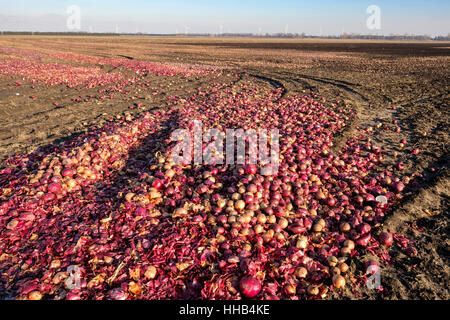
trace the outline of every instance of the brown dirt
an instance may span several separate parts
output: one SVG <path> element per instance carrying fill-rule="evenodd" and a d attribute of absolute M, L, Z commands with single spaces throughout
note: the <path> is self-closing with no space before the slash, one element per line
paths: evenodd
<path fill-rule="evenodd" d="M 376 142 L 389 151 L 384 160 L 391 164 L 401 159 L 406 164 L 405 175 L 423 173 L 421 188 L 409 188 L 402 202 L 386 219 L 383 229 L 403 234 L 414 240 L 418 253 L 417 257 L 409 258 L 395 245 L 392 250 L 392 264 L 382 268 L 381 282 L 390 299 L 450 299 L 449 237 L 449 205 L 450 189 L 448 145 L 449 141 L 450 51 L 448 43 L 420 42 L 340 41 L 238 39 L 121 37 L 117 38 L 71 37 L 16 37 L 2 36 L 0 45 L 44 50 L 60 50 L 108 57 L 124 55 L 133 59 L 210 64 L 233 67 L 236 71 L 270 85 L 283 85 L 287 94 L 314 91 L 332 101 L 341 100 L 358 110 L 358 117 L 344 134 L 336 137 L 336 150 L 357 130 L 357 125 L 374 125 L 379 122 L 392 127 L 392 120 L 397 119 L 402 131 L 399 135 L 391 131 L 377 134 Z M 101 124 L 109 118 L 129 110 L 136 114 L 145 110 L 167 106 L 167 95 L 183 95 L 209 81 L 205 77 L 188 81 L 181 77 L 147 77 L 155 87 L 172 82 L 173 86 L 165 88 L 164 93 L 142 99 L 143 108 L 128 110 L 137 100 L 125 102 L 123 97 L 101 101 L 94 97 L 89 102 L 73 103 L 70 98 L 97 93 L 95 89 L 79 92 L 61 87 L 38 86 L 32 90 L 30 86 L 10 87 L 5 85 L 20 79 L 0 78 L 0 159 L 12 154 L 26 152 L 58 141 L 83 130 L 93 122 Z M 341 296 L 332 298 L 358 298 L 375 299 L 379 297 L 375 291 L 363 288 L 358 295 L 348 290 Z M 408 142 L 405 148 L 399 149 L 400 138 L 406 138 Z M 415 157 L 409 156 L 415 146 L 422 151 Z M 184 89 L 178 92 L 173 89 L 182 85 Z M 60 102 L 60 108 L 53 105 L 54 101 Z M 143 94 L 136 91 L 135 97 Z"/>

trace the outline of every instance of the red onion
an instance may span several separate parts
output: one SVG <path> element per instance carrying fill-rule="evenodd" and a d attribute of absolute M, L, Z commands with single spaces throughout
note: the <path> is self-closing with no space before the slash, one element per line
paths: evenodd
<path fill-rule="evenodd" d="M 403 191 L 405 187 L 403 183 L 400 181 L 399 181 L 395 183 L 394 184 L 393 186 L 395 191 L 397 192 L 401 192 Z"/>
<path fill-rule="evenodd" d="M 369 243 L 371 239 L 371 235 L 370 233 L 366 233 L 359 237 L 356 241 L 357 244 L 361 246 L 367 246 Z"/>
<path fill-rule="evenodd" d="M 245 173 L 248 174 L 256 174 L 257 172 L 257 166 L 253 164 L 250 164 L 245 167 Z"/>
<path fill-rule="evenodd" d="M 49 202 L 56 199 L 56 197 L 54 193 L 48 193 L 43 196 L 43 200 L 46 202 Z"/>
<path fill-rule="evenodd" d="M 380 232 L 379 239 L 380 243 L 385 246 L 388 247 L 392 246 L 393 242 L 393 237 L 392 233 L 388 232 L 382 232 L 381 234 Z"/>
<path fill-rule="evenodd" d="M 62 188 L 60 184 L 58 183 L 51 183 L 50 185 L 49 183 L 48 190 L 50 192 L 56 194 L 60 193 Z"/>
<path fill-rule="evenodd" d="M 158 190 L 161 189 L 162 185 L 163 187 L 163 182 L 159 179 L 155 179 L 152 184 L 152 187 Z"/>
<path fill-rule="evenodd" d="M 418 252 L 416 248 L 412 246 L 408 246 L 405 250 L 405 253 L 410 257 L 416 257 L 418 254 Z"/>
<path fill-rule="evenodd" d="M 371 259 L 365 262 L 365 264 L 366 272 L 370 274 L 374 274 L 378 272 L 379 270 L 379 266 L 378 262 L 372 259 Z"/>
<path fill-rule="evenodd" d="M 117 288 L 109 291 L 107 295 L 110 300 L 124 300 L 127 298 L 127 294 L 126 293 L 123 289 L 119 288 Z"/>

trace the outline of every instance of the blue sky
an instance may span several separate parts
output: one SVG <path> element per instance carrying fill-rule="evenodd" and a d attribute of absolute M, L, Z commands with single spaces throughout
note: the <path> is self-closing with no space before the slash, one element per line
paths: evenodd
<path fill-rule="evenodd" d="M 236 0 L 218 1 L 210 0 L 182 1 L 176 0 L 156 1 L 130 0 L 126 1 L 110 0 L 89 1 L 85 0 L 36 1 L 22 0 L 7 1 L 0 0 L 0 30 L 51 31 L 68 31 L 66 22 L 68 17 L 66 10 L 71 5 L 79 6 L 81 13 L 81 31 L 116 32 L 174 33 L 178 32 L 205 33 L 236 32 L 267 33 L 284 32 L 331 35 L 343 33 L 386 34 L 397 33 L 443 35 L 450 33 L 450 1 L 436 0 L 423 1 L 347 0 L 331 1 L 327 0 L 305 1 L 284 0 L 274 1 Z M 369 15 L 365 12 L 369 5 L 377 5 L 381 11 L 381 30 L 369 30 L 365 24 Z"/>

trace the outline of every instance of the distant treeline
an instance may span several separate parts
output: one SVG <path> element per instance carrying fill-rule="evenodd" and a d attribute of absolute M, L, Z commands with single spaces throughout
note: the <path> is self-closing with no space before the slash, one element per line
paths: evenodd
<path fill-rule="evenodd" d="M 189 33 L 163 34 L 141 33 L 102 33 L 80 32 L 25 32 L 5 31 L 1 31 L 0 35 L 46 35 L 69 36 L 147 36 L 190 37 L 248 37 L 271 38 L 306 39 L 342 39 L 393 40 L 419 40 L 450 41 L 450 33 L 446 36 L 437 36 L 433 37 L 429 35 L 387 35 L 372 35 L 350 34 L 317 36 L 312 35 L 293 33 L 256 34 L 250 33 L 223 33 L 219 34 L 201 33 Z"/>
<path fill-rule="evenodd" d="M 356 39 L 379 40 L 427 40 L 446 41 L 450 41 L 450 33 L 446 36 L 437 36 L 433 37 L 429 35 L 372 35 L 350 34 L 335 35 L 321 36 L 308 35 L 303 33 L 302 34 L 292 33 L 259 34 L 240 34 L 226 33 L 224 34 L 213 34 L 215 35 L 206 34 L 200 35 L 203 36 L 230 37 L 251 37 L 274 38 L 284 38 L 301 39 L 305 38 L 318 39 Z M 189 36 L 194 36 L 193 34 L 189 34 Z"/>

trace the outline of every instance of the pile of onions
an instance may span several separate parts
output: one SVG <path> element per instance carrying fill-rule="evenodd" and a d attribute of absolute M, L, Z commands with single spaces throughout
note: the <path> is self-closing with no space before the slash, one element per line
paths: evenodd
<path fill-rule="evenodd" d="M 210 83 L 207 90 L 200 88 L 188 99 L 179 102 L 179 108 L 145 114 L 136 119 L 122 119 L 41 152 L 10 158 L 8 166 L 0 171 L 0 272 L 9 276 L 0 278 L 0 297 L 25 299 L 165 299 L 172 298 L 195 299 L 306 299 L 326 298 L 331 290 L 342 290 L 351 285 L 349 267 L 360 253 L 386 254 L 385 249 L 393 244 L 392 233 L 377 234 L 387 212 L 398 199 L 405 186 L 383 162 L 383 151 L 372 143 L 368 132 L 351 138 L 339 153 L 332 152 L 333 138 L 355 116 L 352 110 L 341 104 L 328 104 L 309 95 L 284 97 L 282 88 L 269 89 L 254 84 L 246 77 L 240 83 Z M 191 128 L 191 119 L 202 120 L 204 129 L 251 128 L 279 128 L 281 137 L 279 172 L 270 176 L 260 175 L 260 165 L 208 165 L 176 164 L 169 157 L 175 143 L 170 140 L 171 131 L 181 128 Z M 69 269 L 77 266 L 79 287 L 68 286 Z M 374 200 L 380 196 L 387 198 L 387 204 Z M 412 257 L 417 253 L 412 249 L 406 249 Z"/>

